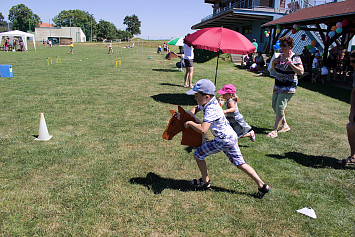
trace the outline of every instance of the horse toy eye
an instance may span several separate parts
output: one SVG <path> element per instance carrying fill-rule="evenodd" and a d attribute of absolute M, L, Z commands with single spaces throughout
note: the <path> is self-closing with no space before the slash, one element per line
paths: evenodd
<path fill-rule="evenodd" d="M 174 117 L 176 117 L 179 121 L 181 116 L 179 115 L 182 115 L 178 112 L 177 111 L 174 115 Z"/>

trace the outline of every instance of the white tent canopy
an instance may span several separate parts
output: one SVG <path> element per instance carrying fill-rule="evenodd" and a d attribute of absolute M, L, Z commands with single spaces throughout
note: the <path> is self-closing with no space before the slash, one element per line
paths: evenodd
<path fill-rule="evenodd" d="M 34 47 L 36 51 L 35 40 L 34 34 L 29 33 L 20 31 L 18 30 L 12 30 L 14 31 L 2 32 L 0 34 L 0 44 L 1 46 L 2 37 L 5 36 L 9 37 L 11 45 L 13 41 L 14 36 L 21 37 L 24 44 L 24 48 L 27 52 L 27 38 L 32 38 Z"/>

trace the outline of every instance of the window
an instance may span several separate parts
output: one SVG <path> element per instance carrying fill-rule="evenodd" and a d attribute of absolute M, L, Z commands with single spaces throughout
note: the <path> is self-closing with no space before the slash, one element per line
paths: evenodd
<path fill-rule="evenodd" d="M 244 35 L 248 34 L 252 34 L 252 25 L 245 25 L 247 26 L 243 26 L 242 29 L 242 34 Z"/>

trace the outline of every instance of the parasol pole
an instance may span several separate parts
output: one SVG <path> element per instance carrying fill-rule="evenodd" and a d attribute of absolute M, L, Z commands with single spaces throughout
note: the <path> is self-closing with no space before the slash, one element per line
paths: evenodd
<path fill-rule="evenodd" d="M 217 63 L 216 67 L 215 80 L 215 87 L 216 85 L 217 74 L 218 68 L 218 64 L 219 60 L 220 50 L 218 52 Z"/>

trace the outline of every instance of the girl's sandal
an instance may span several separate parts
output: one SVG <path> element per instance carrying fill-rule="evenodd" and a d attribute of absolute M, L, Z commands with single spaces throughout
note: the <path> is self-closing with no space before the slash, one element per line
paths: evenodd
<path fill-rule="evenodd" d="M 255 195 L 256 198 L 262 199 L 264 195 L 270 191 L 271 189 L 271 187 L 266 183 L 265 182 L 262 188 L 258 188 L 258 192 Z"/>
<path fill-rule="evenodd" d="M 272 138 L 276 138 L 278 135 L 276 131 L 272 131 L 266 136 Z"/>
<path fill-rule="evenodd" d="M 196 189 L 209 189 L 211 188 L 210 179 L 207 183 L 203 182 L 202 178 L 198 179 L 200 180 L 194 179 L 191 181 L 191 185 Z"/>

